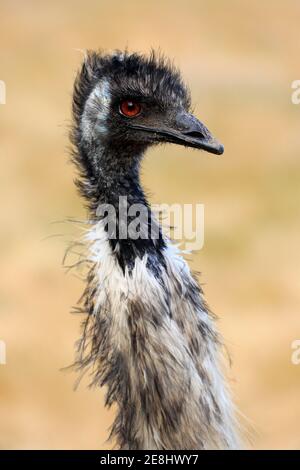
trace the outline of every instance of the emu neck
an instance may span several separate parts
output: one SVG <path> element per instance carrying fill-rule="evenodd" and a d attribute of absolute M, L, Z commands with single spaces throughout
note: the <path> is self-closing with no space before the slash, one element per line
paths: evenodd
<path fill-rule="evenodd" d="M 137 258 L 142 259 L 146 254 L 148 258 L 148 266 L 158 275 L 162 259 L 161 252 L 165 245 L 161 231 L 158 227 L 150 208 L 140 182 L 140 164 L 144 151 L 144 147 L 129 146 L 125 148 L 109 146 L 100 151 L 98 161 L 100 162 L 96 177 L 94 210 L 96 218 L 102 205 L 113 207 L 116 218 L 116 230 L 112 237 L 109 232 L 109 241 L 112 249 L 115 253 L 122 270 L 133 268 Z M 130 209 L 141 207 L 145 210 L 146 217 L 140 219 L 138 230 L 140 236 L 132 238 L 128 227 L 135 217 L 135 210 L 130 214 Z M 154 239 L 150 229 L 156 226 L 156 236 Z M 125 211 L 127 215 L 124 221 Z"/>
<path fill-rule="evenodd" d="M 104 203 L 113 204 L 116 209 L 118 208 L 120 197 L 125 196 L 129 199 L 129 202 L 133 203 L 138 202 L 146 204 L 146 199 L 140 184 L 140 162 L 143 155 L 139 152 L 132 153 L 128 150 L 123 150 L 121 154 L 121 149 L 105 149 L 101 153 L 99 172 L 97 176 L 98 178 L 98 203 Z"/>

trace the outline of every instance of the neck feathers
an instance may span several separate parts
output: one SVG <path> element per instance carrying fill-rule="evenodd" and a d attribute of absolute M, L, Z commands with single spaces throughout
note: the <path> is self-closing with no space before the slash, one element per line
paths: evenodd
<path fill-rule="evenodd" d="M 91 269 L 83 301 L 89 314 L 84 323 L 83 334 L 79 346 L 76 366 L 80 370 L 93 369 L 93 385 L 106 387 L 106 406 L 117 404 L 117 413 L 110 436 L 120 449 L 225 449 L 237 447 L 232 406 L 219 365 L 219 340 L 213 324 L 213 320 L 202 298 L 201 290 L 179 253 L 172 246 L 162 249 L 162 260 L 159 276 L 149 266 L 149 253 L 142 258 L 137 257 L 132 268 L 127 267 L 123 270 L 112 250 L 101 221 L 96 223 L 89 235 Z"/>

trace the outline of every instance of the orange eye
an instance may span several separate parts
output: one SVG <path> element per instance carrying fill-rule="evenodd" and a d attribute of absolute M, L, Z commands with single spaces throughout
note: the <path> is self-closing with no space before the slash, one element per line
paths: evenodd
<path fill-rule="evenodd" d="M 134 117 L 140 114 L 141 110 L 141 106 L 139 103 L 132 100 L 125 100 L 120 103 L 120 113 L 127 117 Z"/>

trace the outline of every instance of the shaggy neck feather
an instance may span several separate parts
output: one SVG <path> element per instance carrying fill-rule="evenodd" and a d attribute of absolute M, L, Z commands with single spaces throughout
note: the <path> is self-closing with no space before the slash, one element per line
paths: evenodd
<path fill-rule="evenodd" d="M 117 222 L 116 227 L 116 237 L 110 238 L 109 242 L 113 251 L 114 252 L 123 271 L 127 268 L 132 271 L 136 259 L 142 259 L 146 254 L 148 257 L 147 266 L 158 276 L 160 272 L 160 266 L 163 262 L 162 251 L 165 246 L 165 242 L 161 230 L 158 226 L 151 211 L 146 197 L 140 183 L 140 163 L 145 148 L 127 145 L 125 149 L 120 146 L 107 146 L 98 146 L 97 157 L 90 155 L 90 159 L 98 162 L 95 176 L 93 212 L 96 220 L 99 212 L 99 205 L 110 205 L 114 208 Z M 147 220 L 141 219 L 141 223 L 139 227 L 139 232 L 143 233 L 143 237 L 134 239 L 129 236 L 125 239 L 119 236 L 120 224 L 120 201 L 126 200 L 126 206 L 122 213 L 124 216 L 124 210 L 128 211 L 131 206 L 138 205 L 144 207 L 147 212 Z M 127 222 L 128 226 L 133 220 L 135 215 L 128 215 Z M 155 225 L 157 237 L 153 238 L 151 231 Z"/>

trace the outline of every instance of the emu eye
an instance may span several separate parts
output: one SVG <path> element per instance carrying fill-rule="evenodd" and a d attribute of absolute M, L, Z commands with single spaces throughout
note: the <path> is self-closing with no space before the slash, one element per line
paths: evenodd
<path fill-rule="evenodd" d="M 121 102 L 120 105 L 119 110 L 120 108 L 120 113 L 127 117 L 134 117 L 140 114 L 141 110 L 141 104 L 137 102 L 129 99 Z"/>

